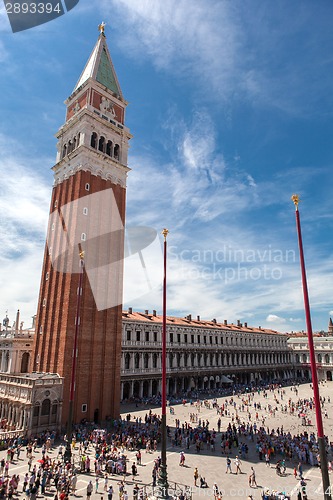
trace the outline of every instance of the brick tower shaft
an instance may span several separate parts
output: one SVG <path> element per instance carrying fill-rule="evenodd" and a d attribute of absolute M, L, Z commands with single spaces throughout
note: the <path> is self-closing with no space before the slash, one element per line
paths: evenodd
<path fill-rule="evenodd" d="M 121 329 L 125 213 L 128 143 L 131 136 L 124 122 L 127 103 L 123 97 L 107 46 L 103 25 L 97 42 L 73 92 L 66 102 L 67 108 L 66 121 L 57 134 L 57 160 L 54 168 L 54 184 L 51 201 L 49 224 L 41 280 L 37 318 L 32 371 L 57 373 L 64 377 L 63 424 L 68 419 L 68 406 L 73 360 L 74 335 L 77 323 L 77 342 L 74 411 L 74 422 L 79 422 L 83 419 L 98 421 L 119 416 L 120 388 Z M 81 288 L 79 286 L 80 260 L 79 253 L 83 249 L 85 265 Z M 78 302 L 81 310 L 78 315 Z"/>

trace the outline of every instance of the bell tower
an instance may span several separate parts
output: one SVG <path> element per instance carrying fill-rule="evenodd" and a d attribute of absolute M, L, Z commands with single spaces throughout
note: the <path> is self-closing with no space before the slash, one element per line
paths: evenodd
<path fill-rule="evenodd" d="M 56 135 L 58 141 L 49 223 L 40 287 L 32 371 L 46 373 L 57 373 L 64 378 L 63 423 L 67 422 L 68 414 L 75 333 L 77 337 L 75 381 L 75 398 L 73 410 L 73 420 L 78 423 L 83 419 L 98 421 L 119 416 L 120 387 L 121 335 L 125 207 L 128 147 L 131 135 L 125 124 L 125 114 L 127 103 L 124 98 L 110 56 L 102 23 L 99 27 L 100 32 L 97 42 L 71 95 L 65 102 L 67 109 L 65 122 Z M 84 255 L 84 270 L 80 256 Z"/>

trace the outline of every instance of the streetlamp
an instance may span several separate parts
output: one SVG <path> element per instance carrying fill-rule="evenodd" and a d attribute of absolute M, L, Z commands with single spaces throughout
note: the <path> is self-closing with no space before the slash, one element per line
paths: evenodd
<path fill-rule="evenodd" d="M 75 384 L 76 366 L 78 353 L 77 348 L 78 336 L 80 324 L 80 313 L 82 290 L 82 286 L 84 270 L 84 251 L 81 250 L 81 245 L 79 245 L 80 268 L 79 279 L 79 284 L 77 292 L 76 312 L 75 319 L 75 324 L 74 339 L 72 359 L 71 380 L 70 390 L 69 409 L 67 425 L 67 439 L 66 448 L 64 454 L 64 458 L 65 462 L 71 462 L 71 440 L 73 421 L 73 409 L 75 393 Z"/>
<path fill-rule="evenodd" d="M 320 462 L 325 500 L 331 500 L 330 482 L 329 480 L 325 441 L 319 392 L 317 372 L 314 346 L 312 329 L 310 309 L 308 293 L 306 273 L 301 232 L 300 217 L 298 208 L 299 200 L 299 196 L 295 193 L 291 198 L 295 205 L 296 225 L 297 229 L 301 268 L 303 291 L 304 303 L 307 329 L 312 379 L 315 407 L 317 428 Z"/>
<path fill-rule="evenodd" d="M 169 498 L 168 489 L 166 455 L 166 279 L 167 257 L 167 243 L 166 239 L 168 234 L 168 229 L 163 229 L 162 233 L 164 237 L 164 266 L 163 289 L 163 298 L 162 343 L 162 401 L 161 403 L 162 409 L 161 432 L 162 430 L 161 457 L 161 463 L 158 480 L 158 485 L 159 485 L 157 497 L 163 499 Z"/>

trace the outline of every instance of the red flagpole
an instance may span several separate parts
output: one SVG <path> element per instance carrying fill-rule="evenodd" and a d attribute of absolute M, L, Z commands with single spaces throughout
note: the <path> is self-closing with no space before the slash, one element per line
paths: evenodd
<path fill-rule="evenodd" d="M 77 361 L 77 350 L 78 338 L 80 326 L 80 315 L 81 303 L 82 287 L 84 271 L 84 251 L 81 250 L 81 245 L 79 245 L 80 250 L 79 254 L 80 258 L 80 266 L 79 283 L 77 295 L 74 338 L 73 349 L 71 376 L 70 394 L 69 403 L 69 411 L 67 425 L 67 442 L 65 451 L 64 456 L 65 461 L 71 462 L 71 440 L 73 421 L 75 390 L 76 369 Z"/>
<path fill-rule="evenodd" d="M 168 234 L 168 229 L 163 229 L 162 233 L 164 237 L 164 259 L 163 290 L 163 308 L 162 331 L 162 386 L 161 390 L 162 400 L 161 404 L 162 408 L 161 433 L 162 433 L 161 452 L 161 463 L 158 482 L 159 488 L 156 497 L 164 500 L 169 498 L 168 489 L 166 455 L 166 401 L 167 403 L 166 384 L 167 381 L 166 376 L 167 359 L 166 346 L 167 341 L 166 334 L 166 281 L 167 259 L 167 243 L 166 239 Z"/>
<path fill-rule="evenodd" d="M 320 399 L 318 381 L 317 370 L 314 345 L 310 309 L 306 273 L 303 248 L 299 209 L 298 211 L 299 195 L 293 195 L 291 199 L 292 199 L 295 205 L 296 225 L 297 229 L 299 249 L 304 302 L 309 349 L 311 370 L 315 406 L 317 429 L 320 460 L 324 493 L 324 500 L 331 500 L 331 494 L 326 451 L 326 446 L 324 433 Z"/>
<path fill-rule="evenodd" d="M 168 232 L 167 228 L 163 230 L 164 240 L 164 264 L 163 287 L 163 311 L 162 334 L 162 415 L 166 415 L 166 364 L 166 303 L 166 281 L 167 259 L 167 243 L 166 239 Z"/>

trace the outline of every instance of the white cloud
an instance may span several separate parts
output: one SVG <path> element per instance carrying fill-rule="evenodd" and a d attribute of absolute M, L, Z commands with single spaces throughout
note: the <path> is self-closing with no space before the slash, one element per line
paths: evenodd
<path fill-rule="evenodd" d="M 269 323 L 273 323 L 284 324 L 286 323 L 286 319 L 279 316 L 272 314 L 270 314 L 266 317 L 266 321 Z"/>
<path fill-rule="evenodd" d="M 0 6 L 0 32 L 6 31 L 10 31 L 10 26 L 9 21 L 5 7 L 3 3 L 1 3 Z M 5 52 L 3 42 L 0 42 L 0 61 L 4 60 L 2 56 Z"/>
<path fill-rule="evenodd" d="M 326 95 L 330 92 L 329 79 L 325 78 L 332 61 L 322 49 L 328 44 L 326 38 L 329 27 L 323 14 L 314 7 L 305 9 L 302 16 L 293 4 L 284 9 L 266 9 L 262 2 L 253 2 L 247 6 L 240 2 L 234 2 L 210 0 L 208 9 L 206 3 L 199 0 L 166 0 L 162 2 L 127 0 L 110 1 L 102 0 L 102 8 L 107 17 L 113 19 L 116 11 L 118 15 L 117 29 L 122 33 L 118 43 L 121 49 L 138 61 L 149 59 L 157 69 L 171 73 L 184 80 L 191 78 L 198 97 L 225 103 L 229 100 L 246 100 L 254 106 L 274 107 L 288 114 L 305 113 L 318 113 L 320 106 L 316 106 L 319 88 L 326 88 Z M 279 23 L 283 30 L 275 29 Z M 297 28 L 294 20 L 297 16 Z M 301 49 L 306 43 L 306 50 Z"/>
<path fill-rule="evenodd" d="M 21 309 L 21 319 L 25 322 L 25 326 L 30 326 L 31 316 L 36 312 L 42 263 L 51 190 L 44 179 L 37 174 L 38 167 L 36 160 L 21 156 L 20 146 L 6 136 L 0 135 L 0 175 L 2 180 L 0 202 L 0 242 L 2 250 L 0 260 L 1 277 L 4 285 L 0 290 L 0 303 L 3 311 L 8 309 L 12 319 L 16 309 Z M 46 158 L 39 158 L 40 166 L 45 166 Z M 16 160 L 11 152 L 15 150 Z"/>

